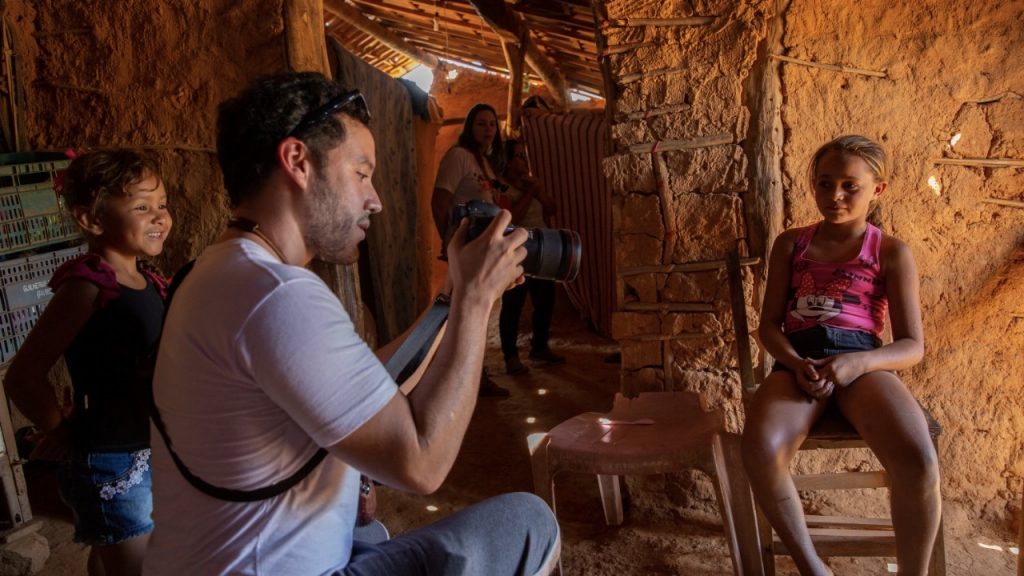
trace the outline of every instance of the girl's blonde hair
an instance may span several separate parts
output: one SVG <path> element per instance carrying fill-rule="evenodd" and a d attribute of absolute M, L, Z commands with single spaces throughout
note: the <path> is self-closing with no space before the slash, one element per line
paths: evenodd
<path fill-rule="evenodd" d="M 149 154 L 129 149 L 106 149 L 88 151 L 74 159 L 65 172 L 62 195 L 68 208 L 84 210 L 96 216 L 103 215 L 106 199 L 112 196 L 125 196 L 129 186 L 142 180 L 151 174 L 161 181 L 158 164 Z"/>
<path fill-rule="evenodd" d="M 837 151 L 844 156 L 856 156 L 861 158 L 868 166 L 877 182 L 888 182 L 891 172 L 890 162 L 887 154 L 882 146 L 875 141 L 860 135 L 844 135 L 836 138 L 820 147 L 811 158 L 808 167 L 808 179 L 813 191 L 817 167 L 820 161 L 828 152 Z M 873 204 L 867 217 L 867 221 L 880 228 L 880 203 L 876 200 Z"/>

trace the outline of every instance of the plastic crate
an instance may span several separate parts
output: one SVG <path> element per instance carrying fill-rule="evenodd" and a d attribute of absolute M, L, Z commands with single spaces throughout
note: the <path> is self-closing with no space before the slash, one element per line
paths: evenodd
<path fill-rule="evenodd" d="M 28 153 L 0 154 L 0 255 L 36 248 L 78 237 L 79 232 L 70 213 L 65 209 L 62 199 L 54 192 L 54 182 L 57 173 L 67 167 L 71 162 L 60 153 L 30 152 Z"/>

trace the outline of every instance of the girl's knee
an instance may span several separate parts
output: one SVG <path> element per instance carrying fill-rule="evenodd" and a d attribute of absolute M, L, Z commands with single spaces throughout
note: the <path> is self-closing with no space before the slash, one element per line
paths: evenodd
<path fill-rule="evenodd" d="M 748 471 L 754 471 L 763 469 L 767 467 L 783 467 L 787 468 L 798 446 L 794 446 L 794 442 L 785 438 L 776 430 L 765 429 L 758 426 L 751 426 L 749 422 L 741 436 L 741 451 L 744 464 Z"/>
<path fill-rule="evenodd" d="M 914 486 L 923 491 L 938 491 L 940 482 L 940 468 L 937 455 L 931 444 L 915 450 L 911 450 L 897 458 L 887 468 L 894 484 L 900 484 L 910 486 Z"/>

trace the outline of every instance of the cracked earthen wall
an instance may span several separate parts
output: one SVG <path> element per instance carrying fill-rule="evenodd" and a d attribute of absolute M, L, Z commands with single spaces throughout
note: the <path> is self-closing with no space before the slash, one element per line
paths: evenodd
<path fill-rule="evenodd" d="M 1019 521 L 1024 457 L 1024 357 L 1019 353 L 1024 342 L 1024 225 L 1024 184 L 1024 25 L 1024 2 L 933 1 L 906 3 L 870 0 L 853 4 L 837 0 L 606 2 L 609 18 L 672 18 L 713 15 L 712 23 L 702 26 L 605 28 L 608 44 L 646 43 L 608 60 L 619 90 L 612 107 L 614 143 L 620 151 L 642 145 L 608 158 L 604 167 L 613 189 L 620 301 L 614 329 L 623 351 L 623 390 L 692 389 L 726 410 L 730 428 L 739 428 L 742 412 L 724 270 L 707 264 L 737 245 L 763 260 L 776 229 L 810 224 L 818 218 L 806 181 L 806 162 L 819 145 L 842 133 L 860 133 L 883 142 L 893 160 L 893 176 L 882 200 L 884 229 L 911 245 L 919 265 L 927 350 L 924 362 L 900 375 L 946 430 L 939 442 L 948 530 L 967 530 L 965 523 L 986 522 L 1007 531 Z M 846 456 L 803 456 L 800 468 L 864 468 L 874 457 L 857 452 Z M 812 508 L 885 508 L 884 501 L 828 496 L 811 501 Z M 754 321 L 762 287 L 763 266 L 747 268 L 747 298 Z M 1009 167 L 981 167 L 942 163 L 965 158 L 1016 159 Z M 650 152 L 656 143 L 699 140 L 694 150 Z M 765 93 L 761 76 L 766 71 L 776 74 L 778 93 Z M 628 118 L 653 110 L 670 112 L 642 119 Z M 813 66 L 807 62 L 845 67 L 839 70 Z M 799 60 L 782 62 L 771 53 Z M 774 211 L 757 207 L 775 201 Z M 779 152 L 764 153 L 775 141 Z"/>

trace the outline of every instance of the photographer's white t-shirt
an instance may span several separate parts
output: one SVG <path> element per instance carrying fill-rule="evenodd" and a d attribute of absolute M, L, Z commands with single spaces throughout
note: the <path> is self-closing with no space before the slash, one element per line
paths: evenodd
<path fill-rule="evenodd" d="M 358 335 L 338 299 L 316 275 L 301 267 L 284 265 L 257 243 L 239 239 L 213 245 L 204 252 L 178 291 L 167 316 L 154 379 L 154 397 L 176 452 L 195 475 L 216 486 L 245 490 L 259 489 L 287 478 L 309 460 L 319 447 L 330 447 L 363 425 L 389 402 L 398 389 L 382 365 Z M 154 528 L 144 563 L 146 575 L 217 574 L 275 575 L 283 574 L 324 575 L 348 564 L 358 501 L 359 472 L 330 454 L 299 484 L 276 498 L 250 503 L 225 502 L 200 493 L 184 479 L 172 461 L 158 432 L 152 429 Z"/>

